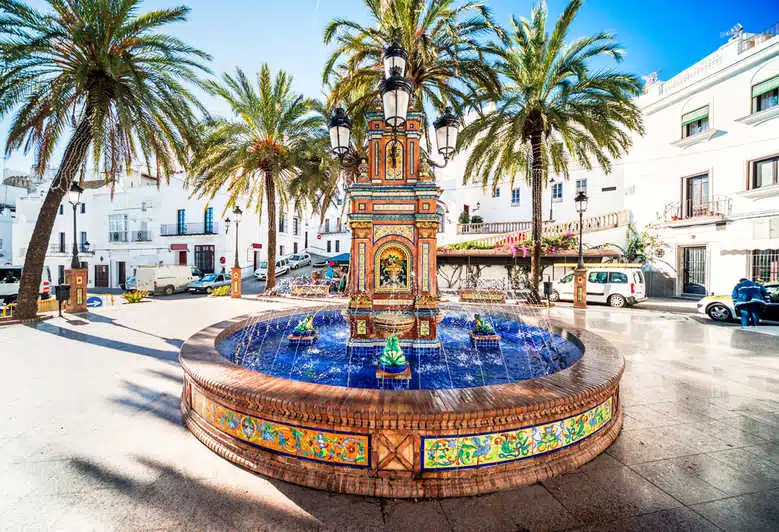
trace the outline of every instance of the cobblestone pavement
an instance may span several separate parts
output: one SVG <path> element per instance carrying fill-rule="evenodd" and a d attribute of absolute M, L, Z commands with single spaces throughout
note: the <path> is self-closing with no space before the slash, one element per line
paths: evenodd
<path fill-rule="evenodd" d="M 182 427 L 178 406 L 182 374 L 177 362 L 177 349 L 190 334 L 215 321 L 243 313 L 300 304 L 296 302 L 191 298 L 106 308 L 82 317 L 56 318 L 36 325 L 0 327 L 0 404 L 0 529 L 108 530 L 112 529 L 415 530 L 635 529 L 646 530 L 778 530 L 779 518 L 779 337 L 709 323 L 685 315 L 593 307 L 585 312 L 556 308 L 557 317 L 584 325 L 614 342 L 625 354 L 627 363 L 622 389 L 626 415 L 623 433 L 607 453 L 572 473 L 528 487 L 473 498 L 414 502 L 335 495 L 264 478 L 244 471 L 213 454 Z"/>

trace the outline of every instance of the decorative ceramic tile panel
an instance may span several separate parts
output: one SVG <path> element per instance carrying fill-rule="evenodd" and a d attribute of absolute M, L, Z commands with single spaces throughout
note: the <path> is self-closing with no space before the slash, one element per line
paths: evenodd
<path fill-rule="evenodd" d="M 426 337 L 430 335 L 430 324 L 429 322 L 425 320 L 420 320 L 419 322 L 418 329 L 420 338 L 421 337 Z"/>
<path fill-rule="evenodd" d="M 430 292 L 430 274 L 429 270 L 430 254 L 430 245 L 427 243 L 422 243 L 422 292 Z"/>
<path fill-rule="evenodd" d="M 410 225 L 374 225 L 373 230 L 373 239 L 374 243 L 385 236 L 394 235 L 402 236 L 412 242 L 414 241 L 414 228 Z"/>
<path fill-rule="evenodd" d="M 576 443 L 593 434 L 607 424 L 612 418 L 613 397 L 583 413 L 549 423 L 493 433 L 434 437 L 426 436 L 422 438 L 423 463 L 421 467 L 425 470 L 440 470 L 491 466 L 533 457 L 561 449 Z"/>
<path fill-rule="evenodd" d="M 357 334 L 360 335 L 366 335 L 367 333 L 367 324 L 365 320 L 357 320 L 356 325 Z"/>
<path fill-rule="evenodd" d="M 365 288 L 366 280 L 366 243 L 360 242 L 358 245 L 358 287 L 359 291 L 363 292 L 367 289 Z"/>
<path fill-rule="evenodd" d="M 415 206 L 407 204 L 374 204 L 374 211 L 398 212 L 411 211 L 415 211 Z"/>
<path fill-rule="evenodd" d="M 370 435 L 327 431 L 271 421 L 237 412 L 211 400 L 194 389 L 192 395 L 192 408 L 210 424 L 228 435 L 261 448 L 267 451 L 314 461 L 353 467 L 370 467 Z"/>

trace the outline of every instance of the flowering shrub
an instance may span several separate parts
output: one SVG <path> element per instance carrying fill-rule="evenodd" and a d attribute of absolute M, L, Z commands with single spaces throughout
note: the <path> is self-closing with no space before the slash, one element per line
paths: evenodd
<path fill-rule="evenodd" d="M 124 293 L 120 296 L 129 304 L 133 304 L 141 302 L 144 298 L 148 296 L 149 292 L 144 290 L 133 290 Z"/>
<path fill-rule="evenodd" d="M 221 297 L 230 295 L 230 288 L 232 288 L 228 285 L 224 285 L 224 286 L 217 287 L 212 289 L 211 296 L 214 297 Z"/>
<path fill-rule="evenodd" d="M 578 241 L 570 231 L 561 235 L 543 238 L 542 243 L 542 253 L 556 253 L 560 251 L 573 249 L 578 245 Z M 528 239 L 521 238 L 519 242 L 500 243 L 499 247 L 506 249 L 511 252 L 513 256 L 521 255 L 524 259 L 529 256 L 533 247 L 533 241 Z"/>

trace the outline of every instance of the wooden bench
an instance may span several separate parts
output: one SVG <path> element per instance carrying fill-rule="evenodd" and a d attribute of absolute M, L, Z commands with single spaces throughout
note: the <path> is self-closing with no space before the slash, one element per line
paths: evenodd
<path fill-rule="evenodd" d="M 327 297 L 329 292 L 329 285 L 318 285 L 308 284 L 306 285 L 294 285 L 292 286 L 290 295 L 297 297 Z"/>

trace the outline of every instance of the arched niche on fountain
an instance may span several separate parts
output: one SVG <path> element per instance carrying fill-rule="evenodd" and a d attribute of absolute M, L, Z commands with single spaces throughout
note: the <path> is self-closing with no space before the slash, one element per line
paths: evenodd
<path fill-rule="evenodd" d="M 412 289 L 412 279 L 414 270 L 410 245 L 405 243 L 405 240 L 395 235 L 391 238 L 387 237 L 388 241 L 377 246 L 373 259 L 374 267 L 374 291 L 378 293 L 410 293 Z"/>

